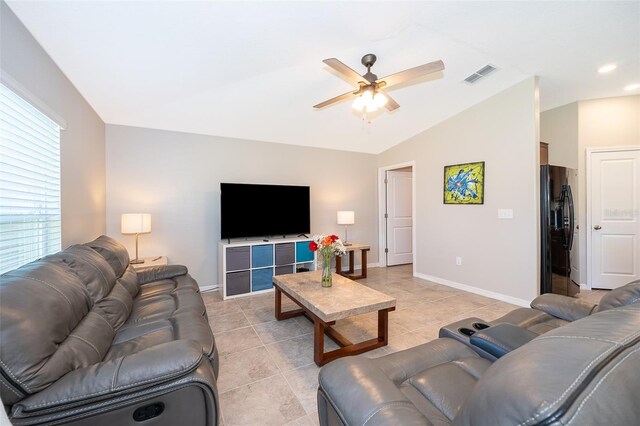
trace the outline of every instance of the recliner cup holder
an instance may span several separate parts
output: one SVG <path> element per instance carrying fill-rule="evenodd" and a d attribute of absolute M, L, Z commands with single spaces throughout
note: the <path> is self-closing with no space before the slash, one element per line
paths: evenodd
<path fill-rule="evenodd" d="M 459 328 L 458 331 L 464 335 L 468 336 L 468 337 L 472 336 L 475 332 L 475 331 L 465 327 L 461 327 L 463 328 Z"/>
<path fill-rule="evenodd" d="M 477 330 L 482 330 L 490 327 L 490 325 L 483 323 L 476 322 L 472 324 L 473 328 Z"/>

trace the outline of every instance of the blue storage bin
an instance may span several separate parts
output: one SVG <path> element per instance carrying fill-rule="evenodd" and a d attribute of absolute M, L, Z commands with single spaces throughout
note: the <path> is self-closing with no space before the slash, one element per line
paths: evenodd
<path fill-rule="evenodd" d="M 272 276 L 273 278 L 273 268 L 266 268 L 262 269 L 257 269 L 252 271 L 252 291 L 256 291 L 269 289 L 273 287 Z"/>
<path fill-rule="evenodd" d="M 252 246 L 252 268 L 256 268 L 269 266 L 273 266 L 273 245 L 269 244 L 270 245 L 256 245 Z"/>
<path fill-rule="evenodd" d="M 299 242 L 296 242 L 296 263 L 303 262 L 308 262 L 314 260 L 314 253 L 309 249 L 309 245 L 310 241 L 303 241 Z"/>

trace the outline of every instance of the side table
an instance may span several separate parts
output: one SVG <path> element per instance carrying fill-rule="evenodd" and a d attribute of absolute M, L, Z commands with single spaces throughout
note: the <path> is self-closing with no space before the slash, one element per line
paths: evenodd
<path fill-rule="evenodd" d="M 342 261 L 341 256 L 336 256 L 336 273 L 343 276 L 354 280 L 367 278 L 367 254 L 371 247 L 368 245 L 356 243 L 352 243 L 351 245 L 345 247 L 348 253 L 349 259 L 349 271 L 342 271 Z M 361 260 L 362 264 L 361 269 L 361 275 L 354 275 L 354 254 L 356 250 L 361 250 Z"/>
<path fill-rule="evenodd" d="M 168 264 L 168 258 L 165 256 L 158 256 L 156 257 L 152 257 L 140 258 L 144 261 L 143 263 L 131 264 L 134 269 L 138 269 L 153 266 L 159 266 Z"/>

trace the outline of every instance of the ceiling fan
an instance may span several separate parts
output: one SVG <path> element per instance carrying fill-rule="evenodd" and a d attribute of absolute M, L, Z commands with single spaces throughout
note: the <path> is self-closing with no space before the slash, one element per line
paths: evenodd
<path fill-rule="evenodd" d="M 400 105 L 381 89 L 386 89 L 436 72 L 444 70 L 444 63 L 440 60 L 428 63 L 396 73 L 380 79 L 371 72 L 371 67 L 375 64 L 377 57 L 373 54 L 367 54 L 362 57 L 361 62 L 367 69 L 367 74 L 361 75 L 336 58 L 325 59 L 323 62 L 339 73 L 355 86 L 357 86 L 357 90 L 348 92 L 315 105 L 314 108 L 319 109 L 326 107 L 350 98 L 355 97 L 353 108 L 360 111 L 372 112 L 383 106 L 390 111 L 397 109 Z"/>

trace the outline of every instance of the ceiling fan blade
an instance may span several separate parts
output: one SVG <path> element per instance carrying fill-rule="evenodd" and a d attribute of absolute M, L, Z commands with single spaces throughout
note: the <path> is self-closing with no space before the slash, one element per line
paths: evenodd
<path fill-rule="evenodd" d="M 379 79 L 380 83 L 384 81 L 386 83 L 385 87 L 387 88 L 396 85 L 421 77 L 432 73 L 444 70 L 444 63 L 440 60 L 419 66 L 402 71 L 383 78 Z"/>
<path fill-rule="evenodd" d="M 387 104 L 386 102 L 385 107 L 388 111 L 392 111 L 400 107 L 400 105 L 392 98 L 385 92 L 379 89 L 377 90 L 385 95 L 384 96 L 387 98 Z"/>
<path fill-rule="evenodd" d="M 351 97 L 355 94 L 352 90 L 351 92 L 345 93 L 320 103 L 316 105 L 314 105 L 314 108 L 319 109 L 342 101 Z"/>
<path fill-rule="evenodd" d="M 365 78 L 349 67 L 337 59 L 335 58 L 329 58 L 322 61 L 346 78 L 348 81 L 357 86 L 359 85 L 359 82 L 364 82 L 368 83 Z"/>

